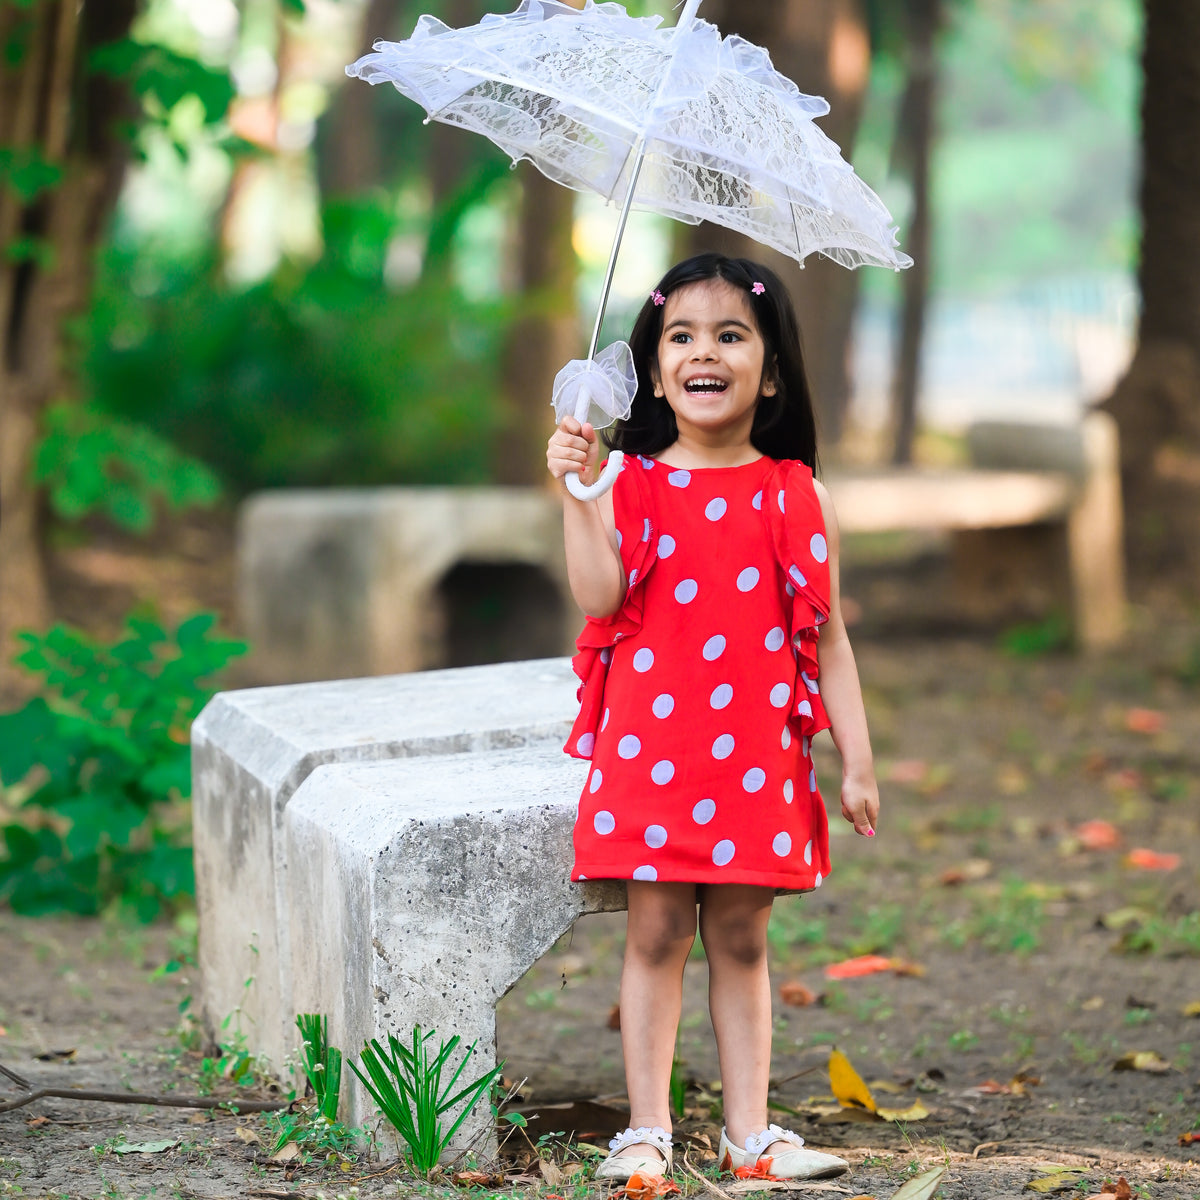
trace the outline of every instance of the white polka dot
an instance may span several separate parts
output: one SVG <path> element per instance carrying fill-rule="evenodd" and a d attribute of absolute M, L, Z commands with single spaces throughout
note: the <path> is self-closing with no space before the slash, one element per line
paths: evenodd
<path fill-rule="evenodd" d="M 775 854 L 780 857 L 786 857 L 791 851 L 792 844 L 790 835 L 785 831 L 781 831 L 774 838 L 772 844 L 772 848 Z"/>
<path fill-rule="evenodd" d="M 633 666 L 635 670 L 640 673 L 646 672 L 653 666 L 654 660 L 654 655 L 651 649 L 647 647 L 642 647 L 635 654 L 633 658 Z"/>
<path fill-rule="evenodd" d="M 634 585 L 638 576 L 638 569 L 634 567 L 631 571 L 628 578 L 627 587 L 631 589 Z"/>
<path fill-rule="evenodd" d="M 716 497 L 707 504 L 705 508 L 705 515 L 708 520 L 712 521 L 716 521 L 722 518 L 725 514 L 727 510 L 727 503 L 723 497 Z"/>
<path fill-rule="evenodd" d="M 733 695 L 733 691 L 732 686 L 727 683 L 723 683 L 715 688 L 710 695 L 710 706 L 716 710 L 720 710 L 724 708 L 731 702 Z"/>
<path fill-rule="evenodd" d="M 720 657 L 726 647 L 726 639 L 721 635 L 715 635 L 707 640 L 702 651 L 703 657 L 708 661 L 713 661 Z"/>
<path fill-rule="evenodd" d="M 804 854 L 804 858 L 806 865 L 811 865 L 812 861 L 813 843 L 810 838 L 805 847 Z"/>
<path fill-rule="evenodd" d="M 616 530 L 616 541 L 619 549 L 621 547 L 623 540 L 623 536 L 620 530 Z"/>
<path fill-rule="evenodd" d="M 640 741 L 634 734 L 627 734 L 621 738 L 618 744 L 618 755 L 624 759 L 631 759 L 635 757 L 640 753 L 641 747 Z"/>
<path fill-rule="evenodd" d="M 611 709 L 606 708 L 603 715 L 601 726 L 602 733 L 607 728 L 611 714 Z"/>
<path fill-rule="evenodd" d="M 589 793 L 595 793 L 601 787 L 603 780 L 602 772 L 598 768 L 593 770 L 589 785 Z"/>
<path fill-rule="evenodd" d="M 671 471 L 668 475 L 668 483 L 673 486 L 681 488 L 687 487 L 690 482 L 691 476 L 689 471 L 682 469 Z"/>
<path fill-rule="evenodd" d="M 641 539 L 643 542 L 648 541 L 651 530 L 651 523 L 649 518 L 648 517 L 644 519 L 643 533 Z"/>
<path fill-rule="evenodd" d="M 780 682 L 773 686 L 770 693 L 770 701 L 773 706 L 779 708 L 787 707 L 791 697 L 791 686 L 785 682 Z"/>
<path fill-rule="evenodd" d="M 775 652 L 782 648 L 786 640 L 785 632 L 782 627 L 777 626 L 770 630 L 765 639 L 764 646 L 770 651 Z"/>
<path fill-rule="evenodd" d="M 796 589 L 790 581 L 785 584 L 785 592 L 790 597 L 794 597 L 796 593 Z"/>
<path fill-rule="evenodd" d="M 739 573 L 736 583 L 738 590 L 742 592 L 747 592 L 753 589 L 758 583 L 760 576 L 759 571 L 753 567 L 747 567 Z"/>
<path fill-rule="evenodd" d="M 612 813 L 606 810 L 600 810 L 594 817 L 593 823 L 596 833 L 603 836 L 612 833 L 615 828 L 615 819 Z"/>
<path fill-rule="evenodd" d="M 715 814 L 716 809 L 715 802 L 711 799 L 703 799 L 694 806 L 692 814 L 694 821 L 700 825 L 704 825 L 711 821 Z"/>
<path fill-rule="evenodd" d="M 818 888 L 822 885 L 823 878 L 820 872 L 817 872 L 815 876 L 814 882 L 814 886 Z"/>
<path fill-rule="evenodd" d="M 812 716 L 812 712 L 813 712 L 811 704 L 807 699 L 801 699 L 797 705 L 797 714 L 800 715 Z"/>
<path fill-rule="evenodd" d="M 579 874 L 578 879 L 580 881 L 585 881 L 589 878 L 584 874 Z"/>
<path fill-rule="evenodd" d="M 786 804 L 792 803 L 794 795 L 794 786 L 791 778 L 784 781 L 783 789 L 783 793 Z"/>
<path fill-rule="evenodd" d="M 657 880 L 657 872 L 655 867 L 651 865 L 641 865 L 634 870 L 632 878 L 639 881 L 653 881 Z"/>
<path fill-rule="evenodd" d="M 803 573 L 799 570 L 797 566 L 793 565 L 789 568 L 789 576 L 793 582 L 798 588 L 804 588 L 807 584 L 807 580 Z"/>
<path fill-rule="evenodd" d="M 752 502 L 753 507 L 757 510 L 761 510 L 763 495 L 761 488 L 753 497 Z"/>
<path fill-rule="evenodd" d="M 780 512 L 785 512 L 785 493 L 783 489 L 780 489 L 777 495 L 777 501 Z"/>
<path fill-rule="evenodd" d="M 828 552 L 827 543 L 825 537 L 820 533 L 814 533 L 810 540 L 810 551 L 814 559 L 819 563 L 823 563 L 827 560 Z"/>
<path fill-rule="evenodd" d="M 791 735 L 789 727 L 785 725 L 782 730 L 781 735 L 781 747 L 785 750 L 789 748 L 791 741 Z"/>
<path fill-rule="evenodd" d="M 735 845 L 731 840 L 723 839 L 714 846 L 712 853 L 712 861 L 717 866 L 723 866 L 728 864 L 734 856 L 735 850 Z"/>
<path fill-rule="evenodd" d="M 817 790 L 818 785 L 815 770 L 810 770 L 809 781 L 809 791 L 815 793 Z"/>
<path fill-rule="evenodd" d="M 676 544 L 675 539 L 668 534 L 662 534 L 658 541 L 658 556 L 663 559 L 668 558 L 673 554 L 676 548 Z"/>
<path fill-rule="evenodd" d="M 809 692 L 815 695 L 819 693 L 819 686 L 816 680 L 812 679 L 807 673 L 801 671 L 801 678 Z"/>
<path fill-rule="evenodd" d="M 675 768 L 673 763 L 664 759 L 655 763 L 651 771 L 651 778 L 656 784 L 664 785 L 672 779 L 675 773 Z"/>
<path fill-rule="evenodd" d="M 811 739 L 804 735 L 801 740 L 801 753 L 803 757 L 807 758 L 809 755 L 811 747 Z"/>
<path fill-rule="evenodd" d="M 607 664 L 610 662 L 611 656 L 611 648 L 605 647 L 600 651 L 600 659 L 602 663 Z"/>
<path fill-rule="evenodd" d="M 696 596 L 698 592 L 698 585 L 696 581 L 692 579 L 685 579 L 676 586 L 674 593 L 675 598 L 679 603 L 684 604 L 690 603 Z"/>
<path fill-rule="evenodd" d="M 645 830 L 644 839 L 648 847 L 655 849 L 660 848 L 666 843 L 668 835 L 666 829 L 660 825 L 651 825 Z"/>
<path fill-rule="evenodd" d="M 733 735 L 726 733 L 717 737 L 712 745 L 712 756 L 719 760 L 723 760 L 727 758 L 732 754 L 735 744 Z"/>
<path fill-rule="evenodd" d="M 755 793 L 764 786 L 766 778 L 765 772 L 761 768 L 753 767 L 744 774 L 742 782 L 743 788 L 750 793 Z"/>
<path fill-rule="evenodd" d="M 639 460 L 644 469 L 652 469 L 654 465 L 654 460 L 641 455 L 638 455 Z"/>
<path fill-rule="evenodd" d="M 661 719 L 668 717 L 673 710 L 675 702 L 673 697 L 670 694 L 664 693 L 657 696 L 652 704 L 652 710 L 655 716 Z"/>
<path fill-rule="evenodd" d="M 580 736 L 577 743 L 577 748 L 579 753 L 586 757 L 590 757 L 594 748 L 595 736 L 590 730 Z"/>

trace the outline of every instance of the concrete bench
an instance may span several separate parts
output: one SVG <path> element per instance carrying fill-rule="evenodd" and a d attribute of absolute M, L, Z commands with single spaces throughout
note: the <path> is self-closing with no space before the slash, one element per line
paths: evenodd
<path fill-rule="evenodd" d="M 1084 649 L 1100 649 L 1116 644 L 1123 634 L 1125 601 L 1118 444 L 1115 424 L 1107 414 L 1089 413 L 1078 427 L 1040 426 L 990 422 L 970 427 L 967 437 L 971 467 L 935 469 L 921 467 L 831 472 L 826 479 L 844 534 L 924 529 L 953 533 L 956 598 L 959 607 L 981 617 L 1001 618 L 1028 589 L 1030 579 L 1048 584 L 1043 593 L 1068 596 L 1077 641 Z"/>

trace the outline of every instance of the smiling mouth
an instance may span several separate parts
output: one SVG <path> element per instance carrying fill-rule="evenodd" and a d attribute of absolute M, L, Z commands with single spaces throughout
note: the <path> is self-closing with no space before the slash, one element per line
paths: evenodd
<path fill-rule="evenodd" d="M 728 385 L 726 381 L 711 377 L 699 377 L 687 381 L 684 386 L 685 390 L 690 394 L 701 395 L 712 395 L 719 394 L 727 390 Z"/>

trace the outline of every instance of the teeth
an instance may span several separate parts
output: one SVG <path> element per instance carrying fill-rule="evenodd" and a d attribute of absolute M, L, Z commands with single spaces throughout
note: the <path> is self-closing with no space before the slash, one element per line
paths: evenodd
<path fill-rule="evenodd" d="M 690 391 L 700 391 L 698 390 L 711 391 L 724 390 L 727 384 L 722 380 L 707 377 L 689 380 L 685 388 Z"/>

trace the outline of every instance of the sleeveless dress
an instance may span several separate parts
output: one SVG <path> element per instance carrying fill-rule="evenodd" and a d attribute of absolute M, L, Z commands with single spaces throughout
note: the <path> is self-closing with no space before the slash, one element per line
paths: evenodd
<path fill-rule="evenodd" d="M 615 523 L 629 590 L 619 611 L 605 620 L 588 619 L 577 644 L 580 711 L 565 748 L 569 755 L 592 760 L 574 831 L 574 880 L 597 878 L 745 884 L 792 889 L 819 887 L 829 870 L 827 820 L 811 759 L 811 738 L 829 724 L 820 696 L 816 651 L 819 628 L 829 615 L 829 573 L 823 520 L 810 469 L 801 463 L 764 458 L 738 467 L 683 470 L 640 456 L 626 458 L 613 492 Z"/>

